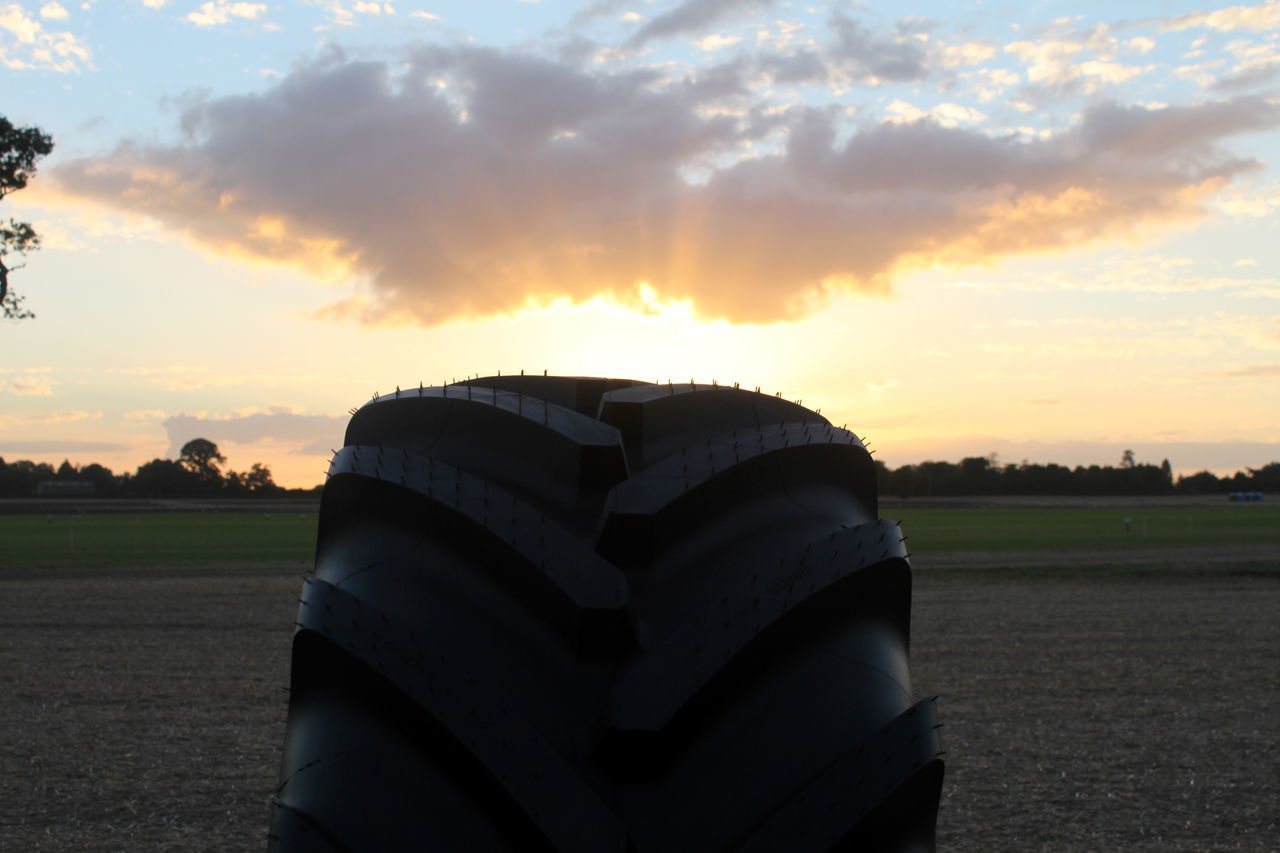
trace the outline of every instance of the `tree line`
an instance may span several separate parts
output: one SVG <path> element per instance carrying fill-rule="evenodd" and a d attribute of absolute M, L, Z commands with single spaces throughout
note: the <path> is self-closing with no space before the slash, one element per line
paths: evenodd
<path fill-rule="evenodd" d="M 92 483 L 94 497 L 137 497 L 160 498 L 193 497 L 265 497 L 281 495 L 289 491 L 275 484 L 269 467 L 256 462 L 246 471 L 222 470 L 227 460 L 213 442 L 199 437 L 184 444 L 177 460 L 155 459 L 143 464 L 133 473 L 116 474 L 96 462 L 78 467 L 65 460 L 56 469 L 50 464 L 19 460 L 8 464 L 0 457 L 0 497 L 28 497 L 41 493 L 41 484 Z M 49 493 L 59 494 L 56 488 Z"/>
<path fill-rule="evenodd" d="M 1159 465 L 1136 462 L 1132 451 L 1126 450 L 1119 466 L 1077 466 L 1073 468 L 1052 463 L 1000 464 L 995 456 L 966 458 L 957 463 L 931 461 L 892 469 L 880 462 L 876 463 L 878 487 L 881 495 L 904 497 L 1006 495 L 1046 495 L 1113 496 L 1179 494 L 1224 494 L 1234 492 L 1280 492 L 1280 461 L 1221 477 L 1206 470 L 1175 478 L 1167 458 Z"/>
<path fill-rule="evenodd" d="M 1131 451 L 1126 451 L 1119 466 L 1065 466 L 1052 463 L 999 464 L 995 457 L 968 457 L 957 463 L 930 461 L 893 469 L 876 461 L 878 489 L 881 495 L 903 497 L 1007 495 L 1076 495 L 1081 496 L 1187 494 L 1221 494 L 1236 492 L 1280 493 L 1280 461 L 1219 478 L 1209 470 L 1174 478 L 1168 459 L 1157 465 L 1136 462 Z M 116 474 L 98 463 L 78 467 L 65 460 L 56 470 L 51 464 L 20 460 L 10 464 L 0 457 L 0 497 L 28 497 L 36 494 L 41 482 L 92 482 L 97 497 L 228 497 L 281 495 L 288 491 L 274 483 L 269 467 L 256 462 L 246 472 L 222 471 L 226 460 L 213 442 L 200 438 L 185 443 L 177 460 L 155 459 L 142 465 L 133 473 Z"/>

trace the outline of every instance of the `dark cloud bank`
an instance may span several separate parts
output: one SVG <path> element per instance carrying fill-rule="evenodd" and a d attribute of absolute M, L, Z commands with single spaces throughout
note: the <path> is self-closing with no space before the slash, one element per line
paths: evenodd
<path fill-rule="evenodd" d="M 403 62 L 351 61 L 336 52 L 296 70 L 261 94 L 204 99 L 183 112 L 181 142 L 166 145 L 127 141 L 103 156 L 67 162 L 52 171 L 61 190 L 158 219 L 206 246 L 365 281 L 367 292 L 332 307 L 331 313 L 373 322 L 434 324 L 462 316 L 482 316 L 560 297 L 583 301 L 601 293 L 631 300 L 646 280 L 664 299 L 692 299 L 702 315 L 761 323 L 797 316 L 844 289 L 886 289 L 894 273 L 926 263 L 980 263 L 996 257 L 1120 235 L 1145 224 L 1195 215 L 1204 197 L 1259 163 L 1234 157 L 1220 146 L 1225 137 L 1280 124 L 1280 105 L 1259 97 L 1154 109 L 1103 103 L 1086 110 L 1076 125 L 1048 140 L 1002 137 L 931 123 L 868 124 L 842 135 L 832 110 L 795 108 L 779 113 L 752 101 L 749 79 L 785 68 L 784 57 L 742 59 L 674 81 L 647 70 L 618 72 L 494 48 L 423 46 Z M 845 61 L 911 77 L 919 57 L 873 53 L 869 35 L 855 26 L 843 30 Z M 738 159 L 744 145 L 772 134 L 781 146 L 751 159 Z"/>
<path fill-rule="evenodd" d="M 264 441 L 295 445 L 294 453 L 306 455 L 329 455 L 333 448 L 341 447 L 347 416 L 308 415 L 286 412 L 259 412 L 253 414 L 219 418 L 205 418 L 182 414 L 166 418 L 163 423 L 169 440 L 168 457 L 177 459 L 185 443 L 195 438 L 205 438 L 215 443 L 246 444 Z"/>

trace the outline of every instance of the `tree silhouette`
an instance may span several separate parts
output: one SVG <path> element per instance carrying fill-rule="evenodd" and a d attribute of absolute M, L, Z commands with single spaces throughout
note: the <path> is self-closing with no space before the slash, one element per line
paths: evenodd
<path fill-rule="evenodd" d="M 219 451 L 215 443 L 203 438 L 195 438 L 185 444 L 181 449 L 178 463 L 188 471 L 197 476 L 202 484 L 209 490 L 216 491 L 222 484 L 222 475 L 218 465 L 225 463 L 226 459 Z"/>
<path fill-rule="evenodd" d="M 138 494 L 149 497 L 182 497 L 196 492 L 202 484 L 196 475 L 178 462 L 165 459 L 155 459 L 139 467 L 131 482 L 131 486 Z"/>
<path fill-rule="evenodd" d="M 0 116 L 0 199 L 17 190 L 23 189 L 36 171 L 35 164 L 38 159 L 49 154 L 53 149 L 52 137 L 35 127 L 15 127 L 6 117 Z M 11 271 L 20 267 L 6 265 L 5 258 L 12 254 L 21 256 L 38 248 L 41 240 L 31 225 L 11 218 L 7 223 L 0 222 L 0 315 L 7 319 L 23 319 L 33 317 L 33 313 L 22 307 L 23 298 L 10 291 L 8 276 Z"/>
<path fill-rule="evenodd" d="M 249 491 L 257 493 L 268 493 L 278 491 L 279 487 L 275 484 L 270 469 L 260 463 L 253 463 L 250 470 L 242 475 L 244 484 Z"/>

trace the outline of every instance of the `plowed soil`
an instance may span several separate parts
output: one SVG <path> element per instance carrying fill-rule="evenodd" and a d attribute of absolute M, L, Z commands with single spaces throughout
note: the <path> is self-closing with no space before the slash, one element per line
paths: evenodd
<path fill-rule="evenodd" d="M 942 558 L 921 564 L 916 576 L 912 660 L 914 682 L 920 695 L 940 693 L 948 765 L 939 828 L 940 850 L 1149 851 L 1277 850 L 1280 829 L 1280 580 L 1274 555 L 1264 552 L 1244 561 L 1207 565 L 1199 554 L 1175 571 L 1124 571 L 1069 560 L 1072 571 L 990 572 L 993 560 L 948 565 Z M 114 569 L 0 571 L 0 849 L 7 851 L 262 850 L 283 733 L 289 647 L 301 569 Z"/>

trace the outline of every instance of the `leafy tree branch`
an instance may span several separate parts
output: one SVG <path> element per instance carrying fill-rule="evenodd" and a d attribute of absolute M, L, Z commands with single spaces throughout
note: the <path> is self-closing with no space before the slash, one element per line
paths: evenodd
<path fill-rule="evenodd" d="M 36 161 L 53 151 L 52 138 L 37 127 L 16 127 L 6 117 L 0 116 L 0 201 L 11 193 L 26 187 L 29 180 L 36 172 Z M 12 255 L 23 256 L 39 247 L 40 239 L 31 224 L 10 218 L 7 223 L 0 223 L 0 314 L 6 319 L 26 319 L 35 315 L 22 306 L 24 297 L 15 294 L 10 288 L 9 273 L 24 266 L 7 264 L 5 259 Z"/>

